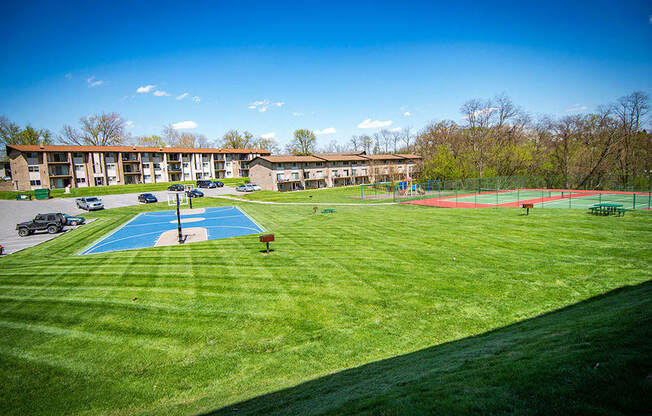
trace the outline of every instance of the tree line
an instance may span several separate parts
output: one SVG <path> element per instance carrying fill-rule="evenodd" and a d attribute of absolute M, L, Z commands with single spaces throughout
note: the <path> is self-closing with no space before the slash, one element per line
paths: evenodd
<path fill-rule="evenodd" d="M 524 175 L 554 178 L 559 186 L 581 188 L 598 185 L 602 182 L 616 178 L 620 186 L 633 186 L 648 182 L 652 171 L 652 137 L 645 128 L 649 126 L 649 97 L 643 92 L 633 92 L 611 104 L 598 107 L 596 111 L 585 114 L 574 114 L 556 118 L 545 116 L 535 120 L 527 113 L 520 109 L 504 94 L 489 100 L 470 99 L 460 109 L 464 122 L 459 124 L 450 120 L 431 123 L 418 133 L 413 146 L 414 151 L 424 157 L 423 177 L 446 179 Z"/>
<path fill-rule="evenodd" d="M 58 136 L 46 129 L 36 129 L 29 125 L 23 128 L 0 115 L 0 144 L 49 144 L 57 142 L 81 145 L 134 145 L 150 147 L 208 147 L 265 149 L 275 153 L 306 155 L 321 152 L 340 152 L 363 151 L 368 154 L 389 153 L 414 153 L 424 157 L 420 176 L 445 180 L 467 178 L 522 175 L 554 177 L 560 186 L 577 187 L 594 186 L 604 179 L 616 177 L 623 186 L 635 184 L 641 178 L 648 183 L 652 170 L 652 138 L 649 132 L 649 96 L 642 92 L 634 92 L 610 104 L 599 106 L 594 112 L 556 117 L 543 116 L 536 119 L 513 103 L 507 95 L 501 94 L 487 100 L 471 99 L 460 107 L 461 121 L 445 120 L 430 123 L 416 133 L 410 127 L 397 130 L 382 129 L 371 135 L 352 136 L 346 144 L 333 140 L 320 148 L 314 132 L 308 129 L 296 129 L 291 141 L 282 149 L 274 139 L 257 137 L 247 131 L 229 130 L 219 140 L 211 141 L 201 134 L 177 131 L 172 125 L 165 126 L 160 135 L 133 137 L 126 132 L 127 122 L 117 113 L 99 114 L 81 118 L 78 127 L 65 125 Z"/>
<path fill-rule="evenodd" d="M 29 124 L 23 128 L 11 121 L 5 116 L 0 116 L 0 145 L 16 145 L 20 144 L 31 145 L 60 143 L 64 144 L 94 146 L 129 146 L 160 147 L 207 148 L 211 147 L 232 148 L 248 148 L 269 150 L 274 153 L 278 153 L 280 148 L 277 142 L 272 139 L 257 137 L 247 131 L 230 130 L 224 134 L 222 138 L 214 141 L 209 140 L 205 135 L 188 132 L 180 132 L 171 125 L 165 125 L 160 135 L 133 136 L 127 132 L 127 121 L 119 114 L 114 112 L 93 115 L 80 118 L 78 126 L 64 125 L 58 135 L 47 129 L 35 129 Z"/>

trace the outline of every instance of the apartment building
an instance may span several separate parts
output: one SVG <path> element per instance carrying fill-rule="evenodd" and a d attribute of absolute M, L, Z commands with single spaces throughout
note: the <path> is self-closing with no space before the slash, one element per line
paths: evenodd
<path fill-rule="evenodd" d="M 272 190 L 285 191 L 374 183 L 410 178 L 419 168 L 421 160 L 420 156 L 406 154 L 367 155 L 362 152 L 354 154 L 317 154 L 309 156 L 260 156 L 255 158 L 249 163 L 250 169 L 250 180 L 266 190 Z"/>
<path fill-rule="evenodd" d="M 10 163 L 13 188 L 19 190 L 28 190 L 42 188 L 56 188 L 168 182 L 204 179 L 245 177 L 249 175 L 249 165 L 252 159 L 271 154 L 267 151 L 252 149 L 178 148 L 161 148 L 118 146 L 23 145 L 7 145 L 6 150 Z"/>

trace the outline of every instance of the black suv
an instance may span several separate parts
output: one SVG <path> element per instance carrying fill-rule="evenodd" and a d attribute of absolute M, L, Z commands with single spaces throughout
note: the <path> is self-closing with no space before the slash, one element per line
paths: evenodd
<path fill-rule="evenodd" d="M 169 192 L 170 191 L 184 191 L 185 189 L 183 185 L 179 184 L 174 184 L 168 187 Z"/>
<path fill-rule="evenodd" d="M 62 213 L 50 213 L 48 214 L 39 214 L 31 221 L 20 223 L 16 225 L 16 229 L 21 237 L 27 236 L 37 231 L 47 230 L 48 233 L 53 234 L 61 231 L 66 223 L 66 220 Z"/>

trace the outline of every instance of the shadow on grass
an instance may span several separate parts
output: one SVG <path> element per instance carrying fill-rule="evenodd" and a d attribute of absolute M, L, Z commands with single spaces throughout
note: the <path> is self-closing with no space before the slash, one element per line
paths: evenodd
<path fill-rule="evenodd" d="M 470 414 L 646 414 L 652 407 L 652 280 L 638 285 L 624 287 L 565 308 L 479 335 L 431 347 L 412 353 L 375 362 L 329 375 L 282 390 L 257 397 L 210 412 L 205 415 L 262 414 Z"/>

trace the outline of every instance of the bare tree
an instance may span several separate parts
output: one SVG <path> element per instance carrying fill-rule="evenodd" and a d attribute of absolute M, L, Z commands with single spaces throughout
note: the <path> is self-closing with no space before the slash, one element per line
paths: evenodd
<path fill-rule="evenodd" d="M 369 135 L 364 135 L 359 137 L 360 143 L 361 141 L 360 145 L 362 149 L 367 154 L 371 154 L 372 150 L 372 139 Z"/>
<path fill-rule="evenodd" d="M 412 136 L 412 127 L 408 126 L 402 129 L 402 140 L 405 146 L 406 152 L 409 153 L 413 150 L 411 150 Z"/>
<path fill-rule="evenodd" d="M 80 129 L 76 129 L 69 125 L 64 125 L 62 133 L 62 141 L 69 144 L 78 145 L 107 146 L 120 145 L 125 143 L 129 136 L 125 132 L 125 120 L 117 113 L 106 113 L 85 117 L 80 118 Z"/>
<path fill-rule="evenodd" d="M 508 96 L 504 93 L 501 93 L 494 98 L 493 102 L 495 106 L 496 110 L 495 111 L 497 115 L 497 123 L 498 127 L 502 127 L 507 122 L 518 114 L 519 111 Z"/>
<path fill-rule="evenodd" d="M 358 151 L 358 149 L 361 145 L 361 141 L 359 137 L 354 135 L 353 135 L 350 140 L 350 143 L 353 151 Z"/>
<path fill-rule="evenodd" d="M 163 139 L 170 147 L 187 148 L 206 148 L 214 146 L 204 135 L 187 132 L 180 132 L 171 125 L 164 126 L 163 135 Z"/>

